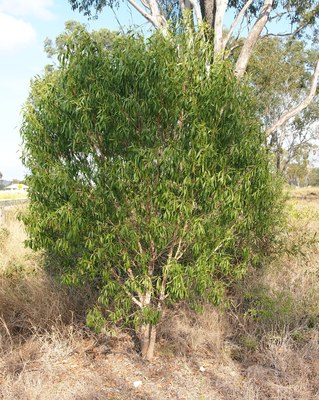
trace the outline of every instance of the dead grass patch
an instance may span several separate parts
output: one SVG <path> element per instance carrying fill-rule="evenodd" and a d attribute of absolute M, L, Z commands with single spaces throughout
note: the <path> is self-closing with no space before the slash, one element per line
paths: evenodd
<path fill-rule="evenodd" d="M 193 354 L 202 355 L 209 354 L 218 358 L 222 353 L 225 337 L 229 332 L 230 327 L 223 313 L 210 305 L 206 305 L 201 313 L 197 313 L 185 307 L 181 307 L 175 310 L 166 310 L 164 317 L 159 327 L 159 331 L 158 335 L 161 343 L 162 349 L 169 349 L 174 355 L 190 356 Z"/>
<path fill-rule="evenodd" d="M 25 237 L 23 226 L 13 218 L 7 219 L 5 231 L 0 232 L 0 398 L 7 400 L 61 400 L 132 400 L 212 400 L 289 400 L 293 399 L 313 400 L 319 397 L 319 329 L 318 325 L 319 305 L 319 255 L 318 244 L 308 239 L 305 234 L 319 232 L 318 208 L 310 209 L 308 200 L 298 199 L 292 228 L 287 235 L 287 246 L 277 259 L 260 269 L 250 273 L 233 294 L 233 309 L 227 312 L 206 305 L 200 315 L 184 306 L 167 310 L 158 332 L 159 346 L 153 363 L 145 363 L 136 352 L 131 337 L 122 330 L 95 335 L 84 328 L 82 321 L 92 294 L 84 289 L 71 291 L 62 287 L 43 272 L 41 256 L 29 252 L 22 243 Z M 138 388 L 133 386 L 136 381 L 142 382 Z"/>

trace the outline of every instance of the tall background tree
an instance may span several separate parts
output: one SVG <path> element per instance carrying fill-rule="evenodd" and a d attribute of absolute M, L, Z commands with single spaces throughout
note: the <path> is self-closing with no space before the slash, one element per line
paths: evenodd
<path fill-rule="evenodd" d="M 192 16 L 195 24 L 204 21 L 211 30 L 211 34 L 203 36 L 212 43 L 214 58 L 228 57 L 237 45 L 233 46 L 234 37 L 244 37 L 239 46 L 239 50 L 234 63 L 234 72 L 238 78 L 243 77 L 252 56 L 260 39 L 266 36 L 276 35 L 295 38 L 300 38 L 304 37 L 315 42 L 317 37 L 318 30 L 319 0 L 181 0 L 177 1 L 159 0 L 126 0 L 133 7 L 149 22 L 156 28 L 166 34 L 170 21 L 178 22 L 186 13 Z M 269 136 L 274 135 L 281 136 L 278 132 L 287 122 L 292 120 L 301 112 L 310 105 L 315 97 L 319 72 L 319 59 L 315 59 L 307 66 L 312 73 L 312 79 L 308 82 L 307 91 L 303 91 L 303 95 L 289 109 L 285 109 L 266 129 Z M 89 16 L 96 16 L 105 9 L 118 7 L 121 3 L 117 0 L 69 0 L 72 7 Z M 270 29 L 277 23 L 286 27 L 285 31 L 273 33 Z M 234 16 L 231 23 L 225 31 L 225 16 Z M 279 70 L 279 66 L 273 65 L 272 70 Z"/>
<path fill-rule="evenodd" d="M 308 48 L 305 42 L 294 38 L 265 37 L 258 43 L 249 63 L 247 70 L 259 104 L 260 116 L 266 131 L 288 110 L 299 104 L 307 95 L 312 80 L 311 69 L 318 56 L 318 52 Z M 316 146 L 316 141 L 319 137 L 319 128 L 317 123 L 319 115 L 318 97 L 316 95 L 313 101 L 306 109 L 301 111 L 295 119 L 289 120 L 268 134 L 267 142 L 274 155 L 277 168 L 280 172 L 285 172 L 289 164 L 298 161 L 301 152 L 309 156 Z"/>

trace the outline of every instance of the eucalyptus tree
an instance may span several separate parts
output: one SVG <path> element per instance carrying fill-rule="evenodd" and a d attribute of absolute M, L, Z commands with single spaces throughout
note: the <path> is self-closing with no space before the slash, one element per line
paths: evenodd
<path fill-rule="evenodd" d="M 21 132 L 24 143 L 24 163 L 31 173 L 27 178 L 30 202 L 28 214 L 24 218 L 29 236 L 28 244 L 35 249 L 44 249 L 60 258 L 60 271 L 65 282 L 71 284 L 90 282 L 98 292 L 98 302 L 88 315 L 89 323 L 99 325 L 106 318 L 115 322 L 133 325 L 140 339 L 142 356 L 148 359 L 152 357 L 163 305 L 183 300 L 198 306 L 204 302 L 220 302 L 227 287 L 246 273 L 248 266 L 257 262 L 265 249 L 280 215 L 280 189 L 270 171 L 262 130 L 256 117 L 256 107 L 249 94 L 249 88 L 235 78 L 229 63 L 220 60 L 207 69 L 207 62 L 213 55 L 211 47 L 202 41 L 202 32 L 194 33 L 190 28 L 168 39 L 157 33 L 146 40 L 138 36 L 115 36 L 109 47 L 78 25 L 57 50 L 58 64 L 33 81 L 30 96 L 25 106 Z"/>
<path fill-rule="evenodd" d="M 203 40 L 210 40 L 213 48 L 214 58 L 226 57 L 234 50 L 232 46 L 234 35 L 238 38 L 244 35 L 245 39 L 241 41 L 240 50 L 234 66 L 234 72 L 239 79 L 244 76 L 247 66 L 259 40 L 264 36 L 273 35 L 296 37 L 308 37 L 316 42 L 318 30 L 319 0 L 127 0 L 128 4 L 135 8 L 143 17 L 157 29 L 166 34 L 171 21 L 178 23 L 185 15 L 193 17 L 195 24 L 203 22 L 211 29 L 211 34 L 204 35 Z M 272 125 L 267 127 L 267 133 L 270 135 L 309 106 L 316 94 L 316 90 L 319 73 L 319 59 L 312 64 L 313 78 L 309 86 L 307 95 L 290 109 L 284 111 Z M 117 8 L 120 4 L 120 0 L 69 0 L 72 7 L 89 16 L 96 16 L 106 8 Z M 274 33 L 270 30 L 276 23 L 289 28 L 279 33 Z M 224 21 L 232 15 L 232 23 L 228 24 Z M 275 70 L 279 66 L 273 66 Z"/>
<path fill-rule="evenodd" d="M 259 103 L 260 114 L 265 130 L 276 122 L 284 112 L 296 106 L 306 97 L 312 78 L 310 70 L 314 62 L 318 57 L 318 51 L 309 49 L 306 42 L 292 38 L 266 37 L 258 43 L 248 65 L 248 73 Z M 318 97 L 315 97 L 314 101 L 305 109 L 301 111 L 295 119 L 288 121 L 269 133 L 267 141 L 275 156 L 278 170 L 285 171 L 290 163 L 296 161 L 301 150 L 310 152 L 319 137 L 318 121 L 319 113 Z"/>

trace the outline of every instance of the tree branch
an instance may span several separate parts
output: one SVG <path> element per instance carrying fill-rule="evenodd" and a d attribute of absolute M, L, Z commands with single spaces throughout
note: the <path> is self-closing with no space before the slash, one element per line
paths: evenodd
<path fill-rule="evenodd" d="M 234 31 L 238 24 L 242 19 L 246 11 L 249 7 L 252 4 L 253 0 L 247 0 L 246 4 L 243 7 L 231 25 L 226 37 L 225 38 L 223 42 L 223 49 L 224 51 Z"/>
<path fill-rule="evenodd" d="M 129 3 L 145 18 L 155 26 L 155 22 L 153 16 L 150 14 L 134 0 L 128 0 Z"/>
<path fill-rule="evenodd" d="M 148 8 L 152 11 L 149 13 L 139 4 L 134 0 L 128 0 L 129 3 L 146 19 L 153 24 L 156 28 L 161 30 L 165 32 L 165 29 L 167 24 L 166 20 L 160 11 L 160 9 L 156 0 L 153 0 L 147 1 L 147 5 L 144 6 Z M 143 0 L 141 4 L 144 4 Z"/>
<path fill-rule="evenodd" d="M 274 0 L 265 0 L 260 15 L 248 35 L 247 39 L 246 39 L 235 66 L 235 75 L 239 78 L 243 76 L 246 70 L 248 62 L 250 58 L 254 48 L 261 33 L 269 19 L 270 13 L 273 8 L 273 4 Z"/>
<path fill-rule="evenodd" d="M 318 80 L 319 74 L 319 61 L 318 59 L 317 64 L 314 73 L 310 91 L 307 97 L 302 101 L 295 107 L 285 113 L 271 126 L 267 129 L 266 130 L 266 135 L 269 136 L 281 126 L 296 115 L 309 106 L 313 99 L 316 94 Z"/>
<path fill-rule="evenodd" d="M 195 14 L 197 21 L 197 23 L 201 23 L 203 19 L 201 9 L 199 4 L 200 3 L 196 1 L 198 0 L 189 0 L 194 9 Z"/>
<path fill-rule="evenodd" d="M 260 38 L 275 37 L 286 37 L 291 36 L 293 37 L 297 35 L 300 31 L 306 27 L 306 24 L 303 24 L 294 31 L 289 33 L 290 32 L 284 33 L 280 33 L 274 34 L 276 33 L 268 33 L 268 32 Z"/>
<path fill-rule="evenodd" d="M 153 18 L 155 22 L 155 27 L 161 30 L 164 34 L 166 33 L 167 23 L 166 19 L 165 18 L 157 1 L 158 0 L 148 0 Z"/>
<path fill-rule="evenodd" d="M 223 50 L 223 24 L 225 13 L 227 8 L 228 2 L 227 0 L 215 0 L 216 7 L 215 10 L 214 27 L 213 25 L 214 33 L 214 52 L 215 56 L 219 56 L 220 54 Z"/>

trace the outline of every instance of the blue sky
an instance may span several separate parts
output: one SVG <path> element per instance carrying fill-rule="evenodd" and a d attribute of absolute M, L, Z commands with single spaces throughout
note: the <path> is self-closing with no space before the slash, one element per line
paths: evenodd
<path fill-rule="evenodd" d="M 25 172 L 20 160 L 20 143 L 19 128 L 21 121 L 21 108 L 28 95 L 30 82 L 32 77 L 42 72 L 45 65 L 49 62 L 43 50 L 43 43 L 46 37 L 53 39 L 63 31 L 65 21 L 73 19 L 87 24 L 90 30 L 105 27 L 112 29 L 118 29 L 118 24 L 111 11 L 105 10 L 98 20 L 90 20 L 72 10 L 68 0 L 0 0 L 0 128 L 0 171 L 5 179 L 23 179 Z M 123 6 L 117 15 L 120 22 L 123 26 L 129 26 L 133 24 L 146 26 L 145 21 L 133 10 L 129 10 L 127 6 Z"/>
<path fill-rule="evenodd" d="M 112 11 L 105 9 L 97 20 L 90 20 L 76 12 L 73 12 L 68 0 L 0 0 L 0 131 L 0 171 L 5 179 L 10 180 L 14 178 L 22 179 L 26 173 L 20 160 L 21 150 L 21 142 L 19 134 L 19 129 L 21 121 L 21 109 L 28 96 L 31 77 L 42 73 L 45 65 L 50 62 L 43 51 L 43 45 L 45 38 L 55 39 L 64 29 L 64 22 L 72 19 L 85 23 L 89 30 L 96 30 L 105 27 L 112 30 L 119 29 L 119 25 Z M 139 14 L 124 3 L 117 12 L 118 20 L 124 28 L 134 25 L 145 29 L 151 28 Z M 288 27 L 281 23 L 281 26 L 272 24 L 272 31 L 277 31 Z"/>

